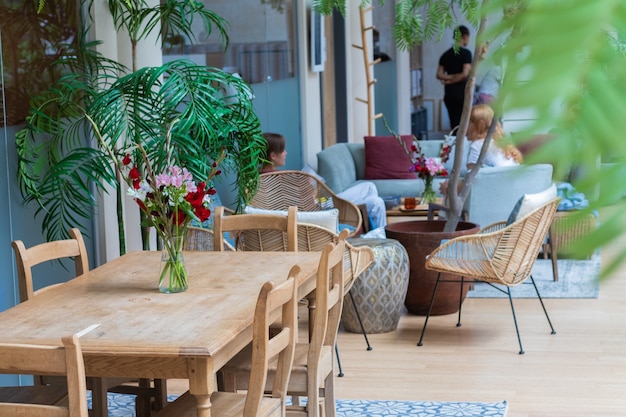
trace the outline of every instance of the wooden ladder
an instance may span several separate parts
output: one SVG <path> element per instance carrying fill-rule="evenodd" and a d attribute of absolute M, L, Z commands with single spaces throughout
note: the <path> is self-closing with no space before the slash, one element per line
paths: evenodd
<path fill-rule="evenodd" d="M 374 121 L 383 116 L 382 113 L 374 114 L 374 94 L 373 90 L 376 79 L 372 76 L 373 66 L 382 61 L 380 58 L 370 61 L 368 44 L 367 39 L 368 32 L 376 29 L 373 25 L 365 27 L 365 16 L 373 9 L 372 5 L 368 7 L 359 7 L 360 15 L 361 41 L 361 46 L 352 44 L 353 47 L 362 50 L 366 78 L 367 92 L 367 99 L 356 98 L 356 100 L 367 105 L 368 125 L 368 135 L 371 136 L 374 134 Z"/>

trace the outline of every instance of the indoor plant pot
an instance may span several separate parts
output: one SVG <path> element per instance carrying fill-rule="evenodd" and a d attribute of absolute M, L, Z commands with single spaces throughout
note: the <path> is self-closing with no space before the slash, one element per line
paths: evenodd
<path fill-rule="evenodd" d="M 413 221 L 388 224 L 385 229 L 388 238 L 398 240 L 405 248 L 409 256 L 410 268 L 409 284 L 405 301 L 405 305 L 410 313 L 418 315 L 427 315 L 438 272 L 425 270 L 425 259 L 432 251 L 438 247 L 443 239 L 451 239 L 463 235 L 477 233 L 480 229 L 478 225 L 468 222 L 459 222 L 456 231 L 450 232 L 443 232 L 445 221 L 434 220 L 432 221 Z M 457 312 L 459 307 L 459 294 L 462 302 L 465 298 L 469 286 L 464 284 L 461 292 L 460 283 L 444 282 L 439 285 L 431 315 L 443 315 Z M 443 274 L 442 279 L 459 279 L 461 278 L 448 274 Z"/>

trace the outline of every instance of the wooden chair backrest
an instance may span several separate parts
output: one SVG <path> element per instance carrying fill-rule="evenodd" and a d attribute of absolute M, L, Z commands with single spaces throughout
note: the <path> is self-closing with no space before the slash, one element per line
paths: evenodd
<path fill-rule="evenodd" d="M 266 282 L 259 293 L 254 316 L 252 350 L 252 365 L 250 375 L 249 387 L 247 392 L 244 410 L 244 417 L 256 417 L 263 397 L 270 361 L 278 357 L 277 366 L 272 388 L 272 398 L 281 398 L 284 407 L 290 375 L 294 357 L 297 334 L 297 292 L 296 279 L 301 269 L 297 265 L 291 268 L 287 281 L 279 285 L 275 285 L 271 282 Z M 281 310 L 281 317 L 277 322 L 273 313 L 279 309 Z"/>
<path fill-rule="evenodd" d="M 240 214 L 224 216 L 224 207 L 219 206 L 214 211 L 213 249 L 219 251 L 224 251 L 224 233 L 229 232 L 235 236 L 235 246 L 236 250 L 251 251 L 297 251 L 297 207 L 293 206 L 288 208 L 287 217 L 268 214 Z"/>
<path fill-rule="evenodd" d="M 501 230 L 502 235 L 499 240 L 492 257 L 492 265 L 500 279 L 508 285 L 516 285 L 527 279 L 530 274 L 546 236 L 561 198 L 556 198 L 540 207 Z"/>
<path fill-rule="evenodd" d="M 345 240 L 341 239 L 335 244 L 330 243 L 322 250 L 316 281 L 316 289 L 314 317 L 314 325 L 311 331 L 307 362 L 308 370 L 316 370 L 320 361 L 323 346 L 334 348 L 336 340 L 343 302 L 344 290 L 344 266 Z"/>
<path fill-rule="evenodd" d="M 11 243 L 15 253 L 18 276 L 20 299 L 20 303 L 33 298 L 36 293 L 33 284 L 32 267 L 47 261 L 73 257 L 75 265 L 75 276 L 81 275 L 89 270 L 87 251 L 80 230 L 76 228 L 69 229 L 70 239 L 60 240 L 39 244 L 27 249 L 21 240 L 16 240 Z M 48 286 L 39 291 L 52 287 Z"/>
<path fill-rule="evenodd" d="M 68 391 L 68 405 L 62 406 L 10 403 L 0 403 L 0 417 L 28 416 L 33 417 L 88 417 L 84 363 L 78 335 L 74 335 L 62 337 L 63 347 L 53 346 L 10 344 L 0 343 L 0 370 L 5 373 L 26 374 L 43 374 L 66 375 Z"/>
<path fill-rule="evenodd" d="M 304 172 L 295 170 L 281 170 L 261 174 L 259 180 L 259 186 L 255 194 L 250 202 L 250 206 L 270 210 L 287 210 L 289 206 L 297 206 L 299 211 L 319 211 L 337 208 L 339 212 L 339 223 L 349 225 L 357 231 L 361 228 L 363 221 L 361 212 L 355 204 L 338 196 L 323 183 L 314 176 Z"/>

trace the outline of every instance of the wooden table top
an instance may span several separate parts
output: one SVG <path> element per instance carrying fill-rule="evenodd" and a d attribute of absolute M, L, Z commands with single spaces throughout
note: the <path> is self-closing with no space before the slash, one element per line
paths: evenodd
<path fill-rule="evenodd" d="M 0 313 L 0 341 L 16 343 L 59 344 L 61 335 L 77 332 L 93 324 L 99 324 L 98 328 L 80 338 L 84 356 L 95 355 L 161 357 L 213 357 L 232 340 L 251 327 L 257 295 L 263 283 L 270 280 L 280 282 L 287 278 L 290 268 L 297 263 L 303 268 L 298 280 L 302 290 L 307 292 L 314 288 L 320 253 L 310 252 L 184 252 L 190 287 L 186 292 L 174 294 L 161 294 L 158 290 L 158 278 L 161 253 L 136 251 L 125 255 L 68 282 L 44 292 L 33 299 Z"/>

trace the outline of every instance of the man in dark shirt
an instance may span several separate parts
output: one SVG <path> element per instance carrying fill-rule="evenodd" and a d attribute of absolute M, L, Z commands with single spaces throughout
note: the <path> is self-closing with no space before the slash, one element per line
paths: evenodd
<path fill-rule="evenodd" d="M 444 102 L 448 111 L 450 122 L 450 127 L 453 128 L 459 125 L 464 102 L 465 87 L 471 69 L 472 59 L 471 52 L 464 47 L 468 46 L 470 34 L 469 29 L 465 26 L 461 25 L 456 28 L 454 34 L 456 49 L 452 47 L 442 54 L 439 60 L 439 64 L 436 77 L 444 84 L 445 91 L 444 98 Z"/>

